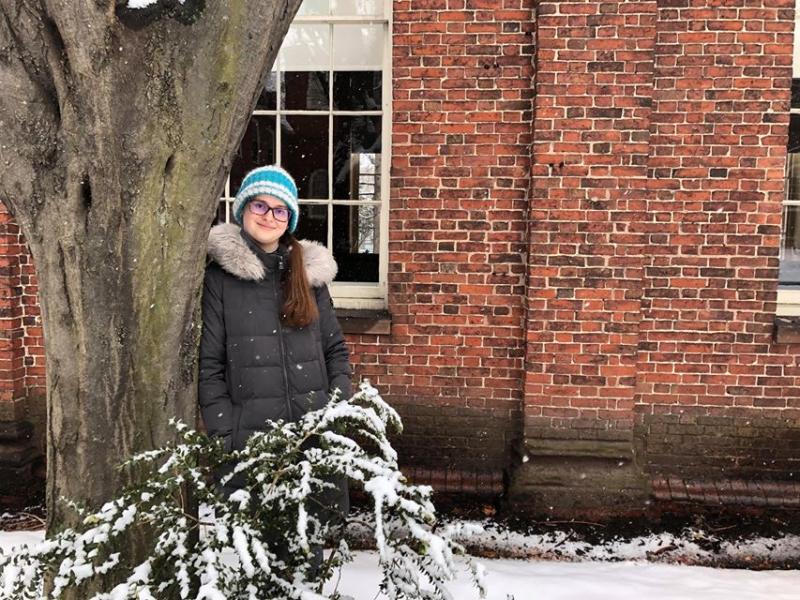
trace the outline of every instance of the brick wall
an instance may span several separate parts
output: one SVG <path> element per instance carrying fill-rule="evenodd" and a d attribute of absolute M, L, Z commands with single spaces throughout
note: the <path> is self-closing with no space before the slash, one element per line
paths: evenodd
<path fill-rule="evenodd" d="M 528 357 L 526 362 L 525 425 L 528 438 L 634 440 L 639 464 L 652 475 L 718 478 L 760 477 L 797 479 L 800 460 L 800 385 L 797 347 L 773 342 L 791 72 L 793 1 L 747 1 L 663 0 L 647 2 L 564 0 L 538 3 L 536 109 L 529 265 Z"/>
<path fill-rule="evenodd" d="M 652 192 L 647 199 L 648 243 L 643 286 L 643 316 L 637 360 L 640 424 L 650 467 L 657 472 L 715 473 L 720 476 L 800 478 L 800 369 L 797 364 L 798 346 L 773 342 L 790 91 L 794 13 L 794 0 L 703 2 L 696 0 L 673 0 L 658 3 L 652 126 L 648 168 Z"/>
<path fill-rule="evenodd" d="M 43 363 L 44 359 L 33 266 L 24 240 L 16 223 L 4 206 L 0 203 L 0 506 L 23 507 L 41 489 L 41 482 L 35 483 L 35 467 L 41 463 L 36 459 L 44 455 L 44 439 L 46 411 Z"/>
<path fill-rule="evenodd" d="M 394 4 L 393 61 L 393 110 L 389 260 L 389 309 L 393 318 L 391 336 L 362 336 L 351 339 L 357 374 L 370 377 L 400 412 L 407 429 L 398 442 L 402 461 L 422 466 L 498 472 L 507 465 L 510 444 L 519 434 L 523 365 L 526 210 L 530 177 L 532 85 L 532 0 L 396 0 Z"/>
<path fill-rule="evenodd" d="M 527 436 L 627 440 L 631 437 L 634 413 L 644 237 L 637 225 L 643 220 L 647 193 L 647 162 L 652 88 L 655 2 L 558 1 L 539 1 L 537 17 L 537 76 L 533 155 L 533 190 L 530 209 L 529 273 L 525 394 L 525 427 Z"/>
<path fill-rule="evenodd" d="M 0 374 L 0 421 L 11 422 L 24 418 L 27 413 L 25 388 L 24 345 L 25 332 L 23 327 L 22 288 L 20 269 L 20 259 L 26 250 L 20 239 L 19 228 L 5 208 L 0 205 Z"/>
<path fill-rule="evenodd" d="M 0 399 L 10 420 L 26 416 L 44 424 L 44 395 L 46 391 L 44 360 L 44 343 L 38 299 L 38 285 L 32 258 L 20 229 L 5 207 L 0 202 L 0 325 L 2 329 L 0 349 Z M 12 409 L 11 404 L 19 405 Z"/>
<path fill-rule="evenodd" d="M 44 336 L 38 299 L 38 283 L 34 263 L 21 232 L 18 239 L 19 251 L 19 269 L 21 313 L 22 321 L 24 356 L 23 361 L 25 376 L 25 387 L 29 396 L 43 396 L 46 391 L 46 382 Z"/>

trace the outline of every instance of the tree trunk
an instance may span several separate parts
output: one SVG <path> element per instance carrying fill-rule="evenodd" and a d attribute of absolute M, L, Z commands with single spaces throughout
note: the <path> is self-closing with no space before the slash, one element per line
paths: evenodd
<path fill-rule="evenodd" d="M 206 237 L 232 157 L 244 131 L 262 81 L 301 0 L 164 0 L 145 10 L 130 10 L 119 0 L 0 0 L 0 164 L 0 196 L 16 216 L 34 255 L 39 283 L 46 351 L 48 398 L 48 532 L 70 523 L 70 515 L 57 500 L 62 496 L 96 507 L 117 493 L 127 477 L 114 468 L 134 452 L 158 446 L 173 436 L 167 422 L 172 415 L 194 424 L 196 383 L 197 300 L 204 262 Z"/>

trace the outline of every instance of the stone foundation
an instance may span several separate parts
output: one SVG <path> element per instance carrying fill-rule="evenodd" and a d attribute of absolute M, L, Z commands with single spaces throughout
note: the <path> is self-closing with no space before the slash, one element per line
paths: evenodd
<path fill-rule="evenodd" d="M 649 482 L 635 462 L 631 442 L 603 440 L 528 439 L 517 447 L 518 461 L 512 471 L 507 501 L 509 514 L 571 518 L 583 516 L 591 517 L 615 516 L 645 512 L 649 501 Z"/>

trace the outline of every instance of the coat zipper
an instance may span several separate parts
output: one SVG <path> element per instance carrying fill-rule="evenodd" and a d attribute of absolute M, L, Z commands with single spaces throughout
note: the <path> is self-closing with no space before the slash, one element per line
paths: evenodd
<path fill-rule="evenodd" d="M 288 375 L 286 363 L 287 359 L 285 352 L 282 323 L 282 318 L 280 312 L 282 307 L 278 305 L 278 285 L 279 287 L 283 268 L 283 258 L 279 256 L 279 265 L 276 274 L 275 283 L 273 289 L 275 301 L 278 313 L 278 333 L 284 382 L 286 405 L 289 422 L 294 421 L 292 411 L 289 390 Z"/>

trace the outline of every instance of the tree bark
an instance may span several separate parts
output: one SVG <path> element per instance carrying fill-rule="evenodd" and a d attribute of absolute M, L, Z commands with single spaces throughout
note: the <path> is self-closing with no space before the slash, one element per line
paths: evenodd
<path fill-rule="evenodd" d="M 0 0 L 0 196 L 16 217 L 32 250 L 39 282 L 47 365 L 48 409 L 48 531 L 52 533 L 72 520 L 58 499 L 63 496 L 96 507 L 117 493 L 128 477 L 114 467 L 135 452 L 160 445 L 173 436 L 167 420 L 172 416 L 194 423 L 196 384 L 197 298 L 203 270 L 207 233 L 231 162 L 267 72 L 301 0 L 164 0 L 145 10 L 127 10 L 122 0 Z"/>

